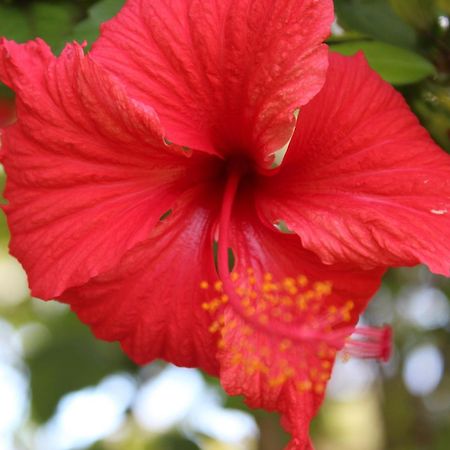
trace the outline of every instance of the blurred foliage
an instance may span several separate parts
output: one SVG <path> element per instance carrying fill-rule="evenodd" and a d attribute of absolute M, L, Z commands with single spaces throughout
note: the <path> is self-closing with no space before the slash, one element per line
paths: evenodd
<path fill-rule="evenodd" d="M 46 345 L 39 348 L 26 357 L 25 361 L 30 370 L 31 376 L 32 411 L 34 419 L 40 423 L 47 421 L 54 413 L 60 399 L 67 393 L 97 384 L 108 374 L 125 370 L 134 371 L 133 365 L 119 349 L 117 344 L 113 345 L 93 339 L 87 327 L 81 324 L 74 314 L 65 314 L 57 316 L 54 320 L 48 320 L 46 324 L 50 337 Z"/>
<path fill-rule="evenodd" d="M 352 42 L 341 43 L 333 45 L 333 50 L 345 55 L 353 55 L 359 51 L 363 52 L 370 63 L 371 67 L 383 76 L 385 80 L 398 86 L 406 84 L 416 83 L 436 73 L 433 64 L 418 54 L 408 50 L 378 41 L 350 41 Z"/>
<path fill-rule="evenodd" d="M 329 399 L 311 428 L 318 450 L 448 450 L 450 446 L 450 404 L 433 410 L 429 404 L 440 404 L 439 400 L 450 399 L 450 345 L 447 329 L 424 330 L 409 324 L 396 310 L 391 300 L 401 295 L 405 286 L 435 286 L 450 296 L 450 285 L 447 280 L 431 276 L 421 269 L 392 271 L 387 276 L 383 293 L 389 305 L 390 317 L 397 331 L 395 371 L 384 370 L 366 398 L 358 401 L 338 402 Z M 335 0 L 337 22 L 328 41 L 332 49 L 346 55 L 363 51 L 372 67 L 386 80 L 398 88 L 435 140 L 450 153 L 450 0 Z M 18 330 L 38 325 L 46 338 L 32 339 L 25 347 L 24 362 L 30 377 L 31 413 L 24 435 L 45 422 L 54 414 L 58 404 L 65 394 L 89 386 L 94 386 L 108 374 L 120 372 L 130 373 L 139 384 L 154 373 L 145 375 L 126 359 L 117 345 L 100 342 L 66 309 L 29 300 L 12 306 L 0 305 L 0 316 Z M 123 0 L 80 0 L 75 2 L 67 0 L 0 0 L 0 35 L 21 42 L 38 37 L 46 40 L 57 54 L 71 39 L 92 44 L 98 36 L 100 24 L 115 14 L 123 4 Z M 131 416 L 126 417 L 127 430 L 119 440 L 105 440 L 94 443 L 88 450 L 194 450 L 199 449 L 222 450 L 231 448 L 177 429 L 161 434 L 149 434 L 138 427 Z M 424 398 L 412 395 L 407 389 L 401 375 L 407 351 L 422 342 L 431 342 L 446 355 L 447 372 L 437 390 Z M 253 415 L 261 430 L 258 450 L 280 450 L 289 438 L 279 425 L 277 416 L 263 411 L 249 411 L 240 397 L 226 398 L 226 407 L 243 410 Z M 8 234 L 4 216 L 0 214 L 0 260 L 5 256 Z M 349 440 L 348 428 L 371 441 L 371 446 Z M 376 307 L 382 303 L 379 298 L 368 311 L 367 318 L 376 322 L 380 317 Z M 12 92 L 0 84 L 0 107 L 12 96 Z M 360 424 L 364 417 L 369 421 L 363 434 L 350 423 L 357 420 Z M 220 390 L 217 380 L 204 377 L 213 388 Z M 6 177 L 0 170 L 0 192 Z M 20 448 L 32 448 L 22 444 Z"/>

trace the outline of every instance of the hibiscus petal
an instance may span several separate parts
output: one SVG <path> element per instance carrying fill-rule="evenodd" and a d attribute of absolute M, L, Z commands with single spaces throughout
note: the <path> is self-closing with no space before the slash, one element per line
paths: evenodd
<path fill-rule="evenodd" d="M 82 284 L 92 277 L 113 267 L 127 250 L 148 237 L 150 231 L 161 215 L 168 210 L 175 197 L 185 184 L 185 175 L 192 162 L 182 150 L 165 144 L 162 129 L 157 116 L 152 109 L 126 96 L 122 87 L 87 57 L 83 56 L 82 48 L 77 45 L 68 46 L 59 58 L 54 57 L 46 44 L 39 40 L 22 46 L 2 39 L 0 43 L 0 78 L 17 92 L 17 123 L 3 131 L 2 161 L 8 176 L 5 196 L 10 203 L 5 207 L 12 236 L 10 249 L 27 270 L 33 295 L 44 298 L 52 298 L 71 286 Z"/>
<path fill-rule="evenodd" d="M 281 413 L 283 426 L 294 436 L 288 449 L 305 450 L 311 448 L 308 436 L 309 424 L 321 403 L 337 350 L 341 348 L 350 332 L 344 331 L 353 328 L 362 310 L 379 285 L 382 271 L 370 271 L 352 270 L 342 266 L 324 266 L 314 253 L 304 250 L 297 235 L 283 234 L 273 227 L 269 228 L 259 223 L 245 210 L 248 206 L 237 207 L 234 235 L 233 250 L 236 257 L 236 264 L 231 275 L 236 287 L 236 294 L 241 298 L 246 318 L 239 314 L 231 297 L 224 310 L 217 313 L 212 329 L 222 334 L 219 343 L 220 378 L 225 390 L 232 395 L 242 394 L 251 408 L 260 408 Z M 279 335 L 277 330 L 288 327 L 297 338 Z M 256 319 L 263 327 L 253 325 Z M 304 330 L 303 339 L 298 333 Z"/>
<path fill-rule="evenodd" d="M 261 161 L 269 153 L 283 146 L 292 133 L 295 109 L 305 104 L 318 92 L 324 81 L 327 64 L 327 51 L 322 42 L 328 34 L 333 17 L 332 1 L 328 0 L 183 0 L 155 1 L 129 0 L 118 16 L 103 26 L 101 36 L 93 48 L 91 56 L 122 80 L 132 96 L 154 107 L 168 131 L 168 137 L 173 142 L 210 152 L 259 152 L 255 157 Z"/>
<path fill-rule="evenodd" d="M 281 219 L 300 236 L 305 247 L 313 251 L 327 264 L 343 261 L 352 262 L 366 268 L 381 265 L 413 265 L 421 262 L 427 264 L 432 271 L 446 275 L 450 274 L 450 244 L 447 238 L 450 231 L 450 157 L 436 146 L 410 110 L 400 94 L 370 69 L 362 55 L 350 58 L 332 54 L 327 82 L 321 92 L 300 113 L 298 125 L 279 173 L 264 184 L 259 199 L 259 206 L 262 213 L 274 221 Z"/>
<path fill-rule="evenodd" d="M 201 307 L 207 293 L 201 289 L 201 282 L 212 278 L 215 272 L 212 248 L 212 229 L 216 215 L 213 199 L 205 194 L 208 190 L 199 188 L 188 192 L 180 198 L 171 214 L 155 227 L 150 237 L 125 254 L 116 269 L 90 280 L 86 285 L 68 290 L 58 300 L 69 303 L 82 321 L 90 325 L 95 335 L 100 339 L 120 341 L 125 352 L 137 363 L 144 364 L 160 357 L 177 365 L 188 367 L 200 367 L 211 373 L 217 373 L 215 337 L 208 331 L 210 321 L 209 316 Z"/>

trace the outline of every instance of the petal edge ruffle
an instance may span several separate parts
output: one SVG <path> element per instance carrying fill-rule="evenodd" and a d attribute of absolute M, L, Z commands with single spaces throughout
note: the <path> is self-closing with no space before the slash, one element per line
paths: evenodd
<path fill-rule="evenodd" d="M 164 131 L 155 112 L 150 108 L 128 97 L 121 85 L 87 56 L 77 44 L 68 45 L 59 58 L 54 58 L 45 42 L 38 40 L 22 45 L 2 39 L 0 43 L 0 77 L 17 92 L 17 121 L 2 132 L 2 161 L 8 176 L 5 194 L 9 204 L 4 207 L 12 235 L 10 249 L 26 269 L 33 295 L 47 299 L 57 296 L 69 287 L 85 283 L 88 279 L 113 267 L 127 250 L 146 238 L 156 222 L 195 175 L 194 160 L 179 148 L 164 144 Z"/>
<path fill-rule="evenodd" d="M 284 220 L 290 229 L 299 235 L 305 247 L 315 252 L 325 263 L 348 262 L 364 267 L 411 265 L 425 263 L 435 273 L 450 275 L 450 242 L 446 238 L 450 232 L 450 156 L 437 147 L 412 113 L 403 98 L 370 68 L 361 54 L 355 57 L 348 57 L 332 54 L 327 81 L 321 92 L 301 111 L 296 130 L 279 173 L 263 184 L 258 201 L 260 213 L 273 221 Z"/>

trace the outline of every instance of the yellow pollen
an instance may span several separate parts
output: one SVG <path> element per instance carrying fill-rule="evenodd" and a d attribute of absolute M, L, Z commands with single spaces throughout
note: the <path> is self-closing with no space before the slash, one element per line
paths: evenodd
<path fill-rule="evenodd" d="M 328 369 L 331 368 L 331 364 L 330 361 L 327 360 L 323 360 L 321 364 L 324 369 Z"/>
<path fill-rule="evenodd" d="M 259 317 L 259 322 L 263 325 L 267 325 L 269 323 L 269 319 L 268 315 L 264 314 L 260 316 Z"/>
<path fill-rule="evenodd" d="M 327 281 L 325 282 L 318 282 L 314 283 L 314 289 L 318 294 L 323 295 L 330 295 L 332 291 L 332 283 Z"/>
<path fill-rule="evenodd" d="M 301 381 L 297 383 L 297 389 L 302 392 L 306 392 L 312 390 L 313 384 L 310 380 L 304 380 L 306 381 Z"/>
<path fill-rule="evenodd" d="M 337 307 L 333 305 L 328 308 L 328 312 L 331 314 L 336 314 L 337 310 Z"/>
<path fill-rule="evenodd" d="M 200 306 L 211 315 L 211 324 L 208 330 L 215 335 L 218 349 L 225 351 L 229 355 L 229 364 L 239 367 L 243 375 L 257 375 L 264 382 L 275 389 L 279 389 L 290 380 L 300 392 L 311 392 L 323 394 L 332 369 L 332 362 L 337 352 L 332 341 L 328 344 L 319 337 L 334 332 L 340 325 L 353 319 L 354 301 L 336 302 L 332 296 L 333 286 L 330 281 L 318 281 L 310 280 L 303 274 L 278 278 L 269 272 L 256 272 L 254 268 L 250 267 L 243 271 L 230 273 L 229 278 L 233 290 L 228 293 L 221 280 L 209 283 L 205 280 L 200 283 L 200 288 L 211 292 L 211 299 Z M 281 330 L 286 329 L 286 334 L 273 332 L 272 328 Z M 307 342 L 302 342 L 302 330 L 305 330 Z M 294 335 L 299 331 L 299 343 Z M 241 307 L 239 312 L 233 308 Z M 293 329 L 293 335 L 288 332 Z"/>
<path fill-rule="evenodd" d="M 215 320 L 209 328 L 209 332 L 214 334 L 220 330 L 220 324 L 216 321 Z"/>
<path fill-rule="evenodd" d="M 285 352 L 287 350 L 292 347 L 292 342 L 288 339 L 284 339 L 280 344 L 279 348 L 281 352 Z"/>
<path fill-rule="evenodd" d="M 235 289 L 235 291 L 238 295 L 242 297 L 243 296 L 245 295 L 245 290 L 244 288 L 240 286 Z"/>
<path fill-rule="evenodd" d="M 353 301 L 347 301 L 345 305 L 345 308 L 350 311 L 350 310 L 354 309 L 355 304 L 354 303 Z"/>
<path fill-rule="evenodd" d="M 243 358 L 243 355 L 240 353 L 234 353 L 232 357 L 232 364 L 235 365 L 239 365 L 241 362 Z"/>
<path fill-rule="evenodd" d="M 265 282 L 269 282 L 273 280 L 273 275 L 270 273 L 265 273 L 263 277 L 263 279 Z"/>
<path fill-rule="evenodd" d="M 321 383 L 314 385 L 314 389 L 315 393 L 320 394 L 324 393 L 325 389 L 325 385 Z"/>

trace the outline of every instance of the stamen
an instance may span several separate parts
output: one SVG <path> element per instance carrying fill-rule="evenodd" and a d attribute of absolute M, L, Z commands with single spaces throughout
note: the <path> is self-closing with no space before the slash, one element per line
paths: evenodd
<path fill-rule="evenodd" d="M 347 342 L 344 349 L 344 354 L 346 354 L 360 358 L 376 358 L 386 362 L 390 358 L 392 351 L 392 331 L 391 327 L 387 325 L 381 328 L 367 327 L 356 327 L 355 332 Z"/>
<path fill-rule="evenodd" d="M 355 317 L 353 310 L 355 306 L 352 300 L 343 301 L 339 296 L 333 296 L 333 285 L 331 281 L 311 281 L 306 274 L 296 274 L 280 279 L 273 273 L 260 273 L 251 267 L 230 274 L 228 262 L 228 238 L 232 208 L 244 167 L 238 165 L 231 167 L 224 193 L 219 226 L 217 265 L 220 279 L 212 283 L 202 281 L 199 287 L 211 293 L 211 300 L 202 304 L 203 309 L 213 316 L 210 332 L 218 335 L 218 348 L 227 348 L 231 356 L 231 364 L 241 366 L 249 374 L 259 373 L 267 376 L 271 387 L 277 388 L 290 378 L 294 379 L 298 390 L 322 393 L 330 376 L 333 361 L 338 351 L 344 349 L 344 357 L 378 358 L 388 360 L 391 349 L 391 330 L 388 326 L 380 329 L 368 327 L 355 328 L 352 322 Z"/>

